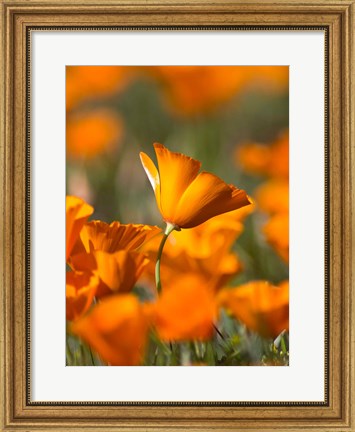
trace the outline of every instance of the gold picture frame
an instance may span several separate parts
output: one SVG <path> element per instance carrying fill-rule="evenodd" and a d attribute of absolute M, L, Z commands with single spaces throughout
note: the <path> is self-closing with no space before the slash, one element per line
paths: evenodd
<path fill-rule="evenodd" d="M 72 0 L 65 2 L 58 0 L 1 0 L 1 89 L 1 153 L 0 164 L 1 178 L 2 228 L 1 233 L 3 280 L 1 294 L 1 343 L 0 347 L 1 387 L 0 393 L 1 415 L 1 431 L 87 430 L 126 431 L 180 430 L 197 431 L 267 430 L 292 431 L 355 431 L 354 389 L 355 385 L 355 349 L 354 276 L 354 169 L 355 165 L 354 154 L 354 22 L 355 0 L 313 0 L 305 2 L 298 0 L 267 0 L 246 3 L 240 0 L 205 1 L 195 0 L 108 0 L 101 2 L 94 0 Z M 29 397 L 30 368 L 28 360 L 30 349 L 30 334 L 28 330 L 30 299 L 30 277 L 28 239 L 30 226 L 30 188 L 28 170 L 30 153 L 28 112 L 30 64 L 28 54 L 30 29 L 100 28 L 117 27 L 162 29 L 161 23 L 170 23 L 164 28 L 199 28 L 210 29 L 243 26 L 258 29 L 322 29 L 326 36 L 326 128 L 328 223 L 327 249 L 329 266 L 326 276 L 328 280 L 326 326 L 326 395 L 324 403 L 267 403 L 162 402 L 118 403 L 33 403 Z"/>

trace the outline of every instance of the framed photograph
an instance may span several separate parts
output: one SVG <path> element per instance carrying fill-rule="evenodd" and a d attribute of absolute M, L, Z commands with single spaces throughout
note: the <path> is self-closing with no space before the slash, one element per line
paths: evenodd
<path fill-rule="evenodd" d="M 3 289 L 1 293 L 1 422 L 2 430 L 186 430 L 281 430 L 354 431 L 354 282 L 353 278 L 354 190 L 354 76 L 354 1 L 306 2 L 280 0 L 250 4 L 235 0 L 219 3 L 113 1 L 109 2 L 30 0 L 25 3 L 2 1 L 1 136 Z"/>

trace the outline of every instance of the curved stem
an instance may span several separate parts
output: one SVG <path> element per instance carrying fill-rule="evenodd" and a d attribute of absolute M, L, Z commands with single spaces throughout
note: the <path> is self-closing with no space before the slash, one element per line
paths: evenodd
<path fill-rule="evenodd" d="M 163 237 L 158 250 L 157 259 L 155 267 L 155 274 L 156 286 L 158 293 L 160 293 L 162 288 L 161 284 L 160 273 L 160 266 L 163 249 L 167 239 L 169 235 L 173 230 L 178 228 L 176 226 L 170 223 L 167 223 L 166 229 L 165 229 Z"/>

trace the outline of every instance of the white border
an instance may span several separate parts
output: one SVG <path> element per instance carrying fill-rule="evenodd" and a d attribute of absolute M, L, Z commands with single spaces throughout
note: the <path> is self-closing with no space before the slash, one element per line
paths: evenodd
<path fill-rule="evenodd" d="M 324 33 L 320 31 L 261 31 L 141 32 L 137 31 L 99 32 L 39 32 L 32 31 L 32 70 L 31 93 L 32 131 L 31 135 L 32 155 L 32 229 L 31 234 L 32 280 L 31 297 L 32 361 L 31 380 L 33 401 L 324 401 L 324 80 Z M 211 64 L 232 65 L 290 65 L 290 292 L 291 366 L 285 367 L 65 367 L 64 295 L 65 273 L 63 263 L 65 244 L 65 64 L 128 65 L 186 64 L 197 65 Z"/>

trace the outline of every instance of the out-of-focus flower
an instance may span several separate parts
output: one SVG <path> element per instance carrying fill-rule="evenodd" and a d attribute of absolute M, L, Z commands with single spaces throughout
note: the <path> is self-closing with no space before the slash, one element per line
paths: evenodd
<path fill-rule="evenodd" d="M 280 213 L 272 216 L 264 226 L 263 231 L 267 240 L 270 244 L 283 259 L 287 262 L 289 261 L 289 217 L 288 213 Z"/>
<path fill-rule="evenodd" d="M 173 109 L 177 113 L 184 116 L 189 116 L 212 111 L 231 99 L 242 90 L 254 84 L 266 88 L 275 90 L 279 88 L 285 88 L 288 84 L 288 68 L 277 66 L 270 67 L 248 66 L 156 66 L 152 67 L 146 67 L 145 70 L 160 82 L 169 104 Z"/>
<path fill-rule="evenodd" d="M 71 271 L 66 273 L 66 319 L 70 321 L 77 319 L 89 310 L 98 287 L 99 283 L 99 279 L 95 276 L 89 273 L 75 272 Z"/>
<path fill-rule="evenodd" d="M 229 279 L 242 270 L 242 266 L 236 254 L 228 251 L 222 251 L 223 247 L 212 252 L 207 256 L 190 255 L 185 249 L 177 247 L 179 240 L 175 243 L 176 236 L 173 232 L 167 240 L 161 262 L 161 282 L 165 289 L 175 280 L 181 277 L 187 273 L 193 274 L 211 285 L 217 290 L 226 283 Z M 148 282 L 150 286 L 155 284 L 155 264 L 158 252 L 160 237 L 149 243 L 144 249 L 149 259 L 149 262 L 143 273 L 142 278 L 143 283 Z"/>
<path fill-rule="evenodd" d="M 289 209 L 289 183 L 285 180 L 279 179 L 277 180 L 270 180 L 266 182 L 259 186 L 255 192 L 255 198 L 259 209 L 269 214 L 284 213 L 288 213 Z"/>
<path fill-rule="evenodd" d="M 269 145 L 256 143 L 246 143 L 237 147 L 235 155 L 237 163 L 241 165 L 246 171 L 255 174 L 267 176 L 274 178 L 282 178 L 288 180 L 289 172 L 289 138 L 288 131 L 283 132 L 277 140 Z"/>
<path fill-rule="evenodd" d="M 88 205 L 86 202 L 79 198 L 74 196 L 67 196 L 66 199 L 66 260 L 68 261 L 69 257 L 71 253 L 75 243 L 79 237 L 80 231 L 90 215 L 92 214 L 94 210 L 92 206 Z"/>
<path fill-rule="evenodd" d="M 216 216 L 197 226 L 188 230 L 183 230 L 179 232 L 173 231 L 170 236 L 170 241 L 177 253 L 183 250 L 192 257 L 201 258 L 205 258 L 209 257 L 215 253 L 222 255 L 229 250 L 232 245 L 242 232 L 243 228 L 242 222 L 254 209 L 254 205 L 249 205 L 239 209 Z"/>
<path fill-rule="evenodd" d="M 103 360 L 114 366 L 129 366 L 138 365 L 142 362 L 147 338 L 148 325 L 148 321 L 143 307 L 135 296 L 128 294 L 113 296 L 103 300 L 93 308 L 91 312 L 71 324 L 71 331 L 89 344 L 98 354 Z"/>
<path fill-rule="evenodd" d="M 134 75 L 134 68 L 118 66 L 67 66 L 66 71 L 66 100 L 67 110 L 72 109 L 83 101 L 100 97 L 105 97 L 124 89 Z"/>
<path fill-rule="evenodd" d="M 234 316 L 241 321 L 250 329 L 258 333 L 264 337 L 274 338 L 284 330 L 288 330 L 289 324 L 289 285 L 287 281 L 283 282 L 279 286 L 275 286 L 265 281 L 256 281 L 234 288 L 226 288 L 220 291 L 217 302 Z"/>
<path fill-rule="evenodd" d="M 213 325 L 217 317 L 217 308 L 214 293 L 203 280 L 194 275 L 186 275 L 178 279 L 170 282 L 170 286 L 162 292 L 161 296 L 152 308 L 151 315 L 158 334 L 161 339 L 165 341 L 175 341 L 206 340 L 212 337 L 214 329 Z"/>
<path fill-rule="evenodd" d="M 169 223 L 179 228 L 192 228 L 219 214 L 231 211 L 251 204 L 245 192 L 232 185 L 227 184 L 215 175 L 205 172 L 200 172 L 201 163 L 180 153 L 171 152 L 160 144 L 154 144 L 159 170 L 155 166 L 151 159 L 144 153 L 140 153 L 142 164 L 155 193 L 157 204 L 165 222 Z"/>
<path fill-rule="evenodd" d="M 110 111 L 101 109 L 90 112 L 82 112 L 68 117 L 66 131 L 66 145 L 68 157 L 82 159 L 92 159 L 101 154 L 111 151 L 118 146 L 123 135 L 123 123 L 120 117 L 116 114 Z"/>
<path fill-rule="evenodd" d="M 195 274 L 207 283 L 211 283 L 216 291 L 243 268 L 235 253 L 230 252 L 231 247 L 243 230 L 242 220 L 253 210 L 253 205 L 241 209 L 219 215 L 194 228 L 177 232 L 173 231 L 169 236 L 166 242 L 161 263 L 161 280 L 164 287 L 169 285 L 169 281 L 175 280 L 187 273 Z M 155 264 L 161 239 L 161 236 L 157 236 L 142 249 L 151 259 L 143 274 L 143 283 L 147 278 L 150 283 L 154 283 L 155 277 Z"/>

